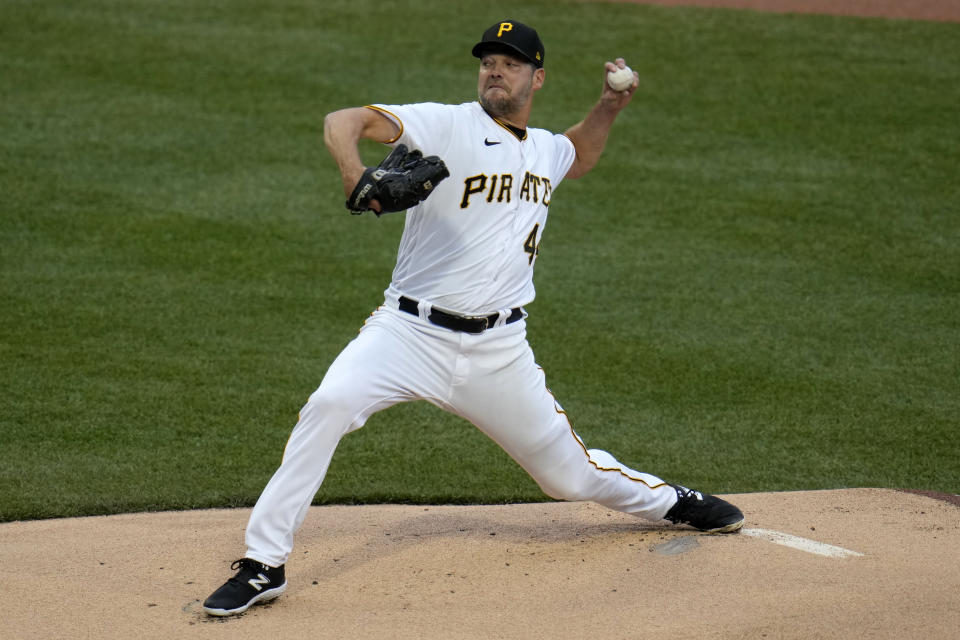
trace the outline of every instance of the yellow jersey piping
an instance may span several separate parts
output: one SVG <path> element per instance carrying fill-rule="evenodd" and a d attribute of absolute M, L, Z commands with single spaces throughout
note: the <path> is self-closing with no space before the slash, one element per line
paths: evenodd
<path fill-rule="evenodd" d="M 624 472 L 622 468 L 612 468 L 602 467 L 591 459 L 588 451 L 585 445 L 573 428 L 570 420 L 565 410 L 561 409 L 556 401 L 556 399 L 551 390 L 547 388 L 547 392 L 554 398 L 555 410 L 557 413 L 563 415 L 568 424 L 571 434 L 582 449 L 590 464 L 594 466 L 597 470 L 604 472 L 617 472 L 632 481 L 639 482 L 651 489 L 654 489 L 669 485 L 665 481 L 655 485 L 651 485 L 641 478 L 634 477 Z"/>
<path fill-rule="evenodd" d="M 513 127 L 495 117 L 490 116 L 498 125 L 505 129 L 509 132 L 516 138 L 521 141 L 525 141 L 528 135 L 526 129 L 523 129 L 523 137 L 518 136 L 515 131 Z"/>
<path fill-rule="evenodd" d="M 390 140 L 382 141 L 383 144 L 391 144 L 397 141 L 402 135 L 404 131 L 404 126 L 402 120 L 394 114 L 385 109 L 372 105 L 366 105 L 365 108 L 382 113 L 391 118 L 399 125 L 400 130 L 398 134 Z"/>

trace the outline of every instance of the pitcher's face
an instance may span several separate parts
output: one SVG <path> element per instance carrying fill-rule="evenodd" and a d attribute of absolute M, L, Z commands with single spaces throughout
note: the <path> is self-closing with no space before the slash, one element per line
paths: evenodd
<path fill-rule="evenodd" d="M 499 117 L 505 117 L 523 110 L 531 100 L 533 92 L 539 89 L 543 83 L 544 73 L 543 69 L 537 69 L 531 64 L 522 59 L 506 53 L 489 52 L 482 55 L 478 79 L 478 91 L 479 101 L 489 114 Z"/>

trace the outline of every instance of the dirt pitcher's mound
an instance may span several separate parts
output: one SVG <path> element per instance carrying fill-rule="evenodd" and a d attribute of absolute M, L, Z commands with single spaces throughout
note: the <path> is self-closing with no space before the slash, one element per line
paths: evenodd
<path fill-rule="evenodd" d="M 0 525 L 0 565 L 4 568 L 3 638 L 384 638 L 397 639 L 522 638 L 577 639 L 742 637 L 747 638 L 955 638 L 960 625 L 960 508 L 942 500 L 890 490 L 849 490 L 736 495 L 730 498 L 748 514 L 743 534 L 710 536 L 680 527 L 658 526 L 584 502 L 496 506 L 424 506 L 312 507 L 288 566 L 288 592 L 273 603 L 253 607 L 245 615 L 225 620 L 207 618 L 199 602 L 230 575 L 229 563 L 243 554 L 242 537 L 249 510 L 217 510 L 7 523 Z"/>

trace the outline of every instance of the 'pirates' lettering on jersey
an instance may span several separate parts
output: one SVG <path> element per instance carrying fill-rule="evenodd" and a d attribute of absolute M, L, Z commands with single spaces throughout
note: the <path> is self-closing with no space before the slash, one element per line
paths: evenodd
<path fill-rule="evenodd" d="M 464 189 L 460 204 L 461 209 L 469 208 L 471 196 L 486 192 L 485 202 L 491 203 L 495 201 L 498 203 L 511 202 L 511 192 L 513 184 L 513 175 L 504 173 L 490 175 L 480 174 L 466 178 L 464 182 Z M 549 178 L 534 175 L 527 171 L 524 176 L 519 196 L 523 200 L 543 203 L 544 208 L 550 205 L 550 196 L 552 189 Z"/>

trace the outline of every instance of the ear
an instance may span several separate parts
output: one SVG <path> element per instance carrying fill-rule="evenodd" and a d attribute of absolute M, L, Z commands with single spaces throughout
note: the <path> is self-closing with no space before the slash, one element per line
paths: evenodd
<path fill-rule="evenodd" d="M 532 86 L 533 90 L 538 90 L 543 86 L 545 78 L 545 69 L 541 68 L 534 69 L 533 82 Z"/>

